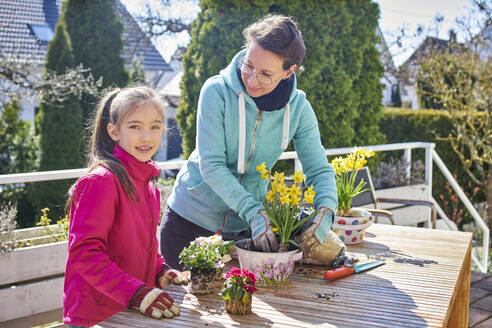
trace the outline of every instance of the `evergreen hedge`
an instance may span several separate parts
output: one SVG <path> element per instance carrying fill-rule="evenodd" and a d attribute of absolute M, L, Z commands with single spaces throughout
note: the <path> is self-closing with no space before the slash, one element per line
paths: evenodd
<path fill-rule="evenodd" d="M 20 117 L 22 110 L 18 102 L 14 102 L 9 104 L 4 104 L 0 111 L 0 155 L 0 174 L 7 174 L 31 172 L 35 170 L 36 147 L 35 140 L 31 131 L 31 122 L 22 120 Z M 4 206 L 11 204 L 17 206 L 17 214 L 16 218 L 17 224 L 20 228 L 31 226 L 34 220 L 34 211 L 28 196 L 28 187 L 24 184 L 8 184 L 2 186 L 0 194 L 0 206 Z"/>
<path fill-rule="evenodd" d="M 182 100 L 178 108 L 177 119 L 183 139 L 184 158 L 187 158 L 195 146 L 197 105 L 200 88 L 206 79 L 216 74 L 229 63 L 232 58 L 241 48 L 243 41 L 242 31 L 245 27 L 269 13 L 274 13 L 292 16 L 297 20 L 304 38 L 307 50 L 304 62 L 305 71 L 298 75 L 298 88 L 305 91 L 317 115 L 323 144 L 325 148 L 378 143 L 384 142 L 384 137 L 378 130 L 378 121 L 381 115 L 382 86 L 379 81 L 384 72 L 375 45 L 378 40 L 375 33 L 379 14 L 378 5 L 367 0 L 360 1 L 248 0 L 243 1 L 225 0 L 203 0 L 200 5 L 202 10 L 192 25 L 191 40 L 183 60 Z"/>

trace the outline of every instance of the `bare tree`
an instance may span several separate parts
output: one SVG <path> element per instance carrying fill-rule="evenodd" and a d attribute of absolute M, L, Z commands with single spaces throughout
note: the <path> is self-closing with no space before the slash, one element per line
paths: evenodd
<path fill-rule="evenodd" d="M 84 93 L 88 93 L 98 95 L 103 80 L 95 81 L 90 73 L 90 69 L 83 68 L 81 64 L 75 68 L 68 69 L 64 74 L 56 74 L 52 72 L 43 74 L 40 72 L 39 65 L 29 58 L 22 56 L 17 53 L 7 53 L 0 50 L 0 107 L 15 100 L 50 101 L 56 100 L 60 103 L 70 95 L 74 95 L 79 96 Z"/>
<path fill-rule="evenodd" d="M 491 111 L 492 95 L 492 55 L 490 51 L 492 30 L 491 9 L 490 2 L 475 0 L 474 5 L 482 15 L 480 33 L 472 35 L 473 27 L 468 24 L 469 20 L 465 17 L 460 20 L 463 33 L 469 33 L 468 38 L 464 44 L 455 44 L 446 51 L 430 53 L 420 67 L 418 74 L 419 85 L 421 94 L 431 96 L 444 109 L 448 111 L 453 128 L 445 139 L 449 140 L 452 147 L 457 154 L 466 172 L 473 182 L 484 189 L 487 202 L 488 225 L 492 232 L 492 115 Z"/>
<path fill-rule="evenodd" d="M 194 17 L 190 16 L 182 15 L 179 17 L 172 17 L 169 12 L 172 4 L 172 0 L 161 0 L 160 7 L 152 6 L 147 2 L 145 5 L 146 9 L 145 14 L 137 16 L 137 20 L 141 23 L 141 27 L 146 35 L 152 38 L 167 34 L 176 34 L 185 31 L 189 34 L 191 29 L 191 23 Z M 185 0 L 191 5 L 196 5 L 200 2 L 196 0 Z"/>

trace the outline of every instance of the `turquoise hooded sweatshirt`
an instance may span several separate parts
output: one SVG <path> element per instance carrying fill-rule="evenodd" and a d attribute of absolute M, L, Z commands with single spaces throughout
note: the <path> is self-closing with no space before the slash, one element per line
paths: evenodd
<path fill-rule="evenodd" d="M 272 168 L 291 140 L 293 140 L 296 151 L 301 162 L 307 185 L 313 184 L 316 193 L 314 204 L 315 208 L 326 207 L 335 212 L 337 205 L 337 194 L 334 170 L 328 162 L 321 143 L 317 120 L 313 110 L 303 91 L 296 89 L 296 80 L 294 75 L 294 86 L 287 105 L 281 109 L 273 111 L 263 111 L 258 109 L 254 101 L 246 92 L 237 74 L 236 68 L 239 60 L 245 53 L 244 49 L 235 56 L 230 64 L 217 75 L 208 79 L 202 87 L 198 104 L 196 148 L 178 174 L 173 191 L 168 200 L 168 206 L 182 217 L 210 231 L 237 232 L 259 225 L 265 225 L 263 217 L 258 212 L 265 207 L 262 203 L 266 196 L 268 180 L 262 180 L 255 167 L 265 161 L 267 168 Z M 315 236 L 323 243 L 331 227 L 333 216 L 325 215 L 323 221 L 315 230 Z"/>

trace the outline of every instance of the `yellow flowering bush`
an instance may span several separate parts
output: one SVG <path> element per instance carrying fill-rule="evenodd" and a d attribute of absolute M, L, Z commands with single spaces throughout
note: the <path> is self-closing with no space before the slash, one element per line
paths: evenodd
<path fill-rule="evenodd" d="M 45 229 L 48 235 L 50 235 L 57 241 L 63 241 L 68 240 L 69 226 L 69 220 L 67 215 L 63 218 L 56 221 L 58 229 L 50 228 L 51 220 L 48 216 L 49 207 L 41 209 L 42 215 L 39 221 L 35 224 L 38 226 L 43 226 Z"/>
<path fill-rule="evenodd" d="M 338 211 L 341 216 L 351 216 L 351 202 L 354 197 L 370 189 L 371 188 L 363 188 L 368 184 L 363 179 L 355 186 L 355 179 L 359 170 L 362 169 L 367 162 L 367 158 L 374 156 L 374 152 L 367 149 L 356 148 L 352 153 L 348 154 L 345 158 L 339 157 L 333 159 L 331 163 L 336 173 L 336 177 L 338 201 Z"/>
<path fill-rule="evenodd" d="M 273 177 L 270 170 L 266 168 L 265 161 L 255 168 L 261 174 L 261 178 L 270 180 L 270 189 L 263 203 L 267 214 L 270 219 L 274 233 L 280 238 L 280 247 L 279 251 L 287 251 L 290 243 L 297 245 L 292 239 L 293 234 L 298 231 L 305 222 L 315 215 L 315 211 L 305 218 L 300 219 L 301 209 L 304 204 L 312 204 L 314 201 L 315 192 L 312 185 L 309 187 L 300 187 L 296 184 L 304 182 L 305 177 L 302 171 L 296 171 L 291 177 L 294 183 L 289 188 L 285 183 L 285 177 L 284 173 L 274 172 Z"/>

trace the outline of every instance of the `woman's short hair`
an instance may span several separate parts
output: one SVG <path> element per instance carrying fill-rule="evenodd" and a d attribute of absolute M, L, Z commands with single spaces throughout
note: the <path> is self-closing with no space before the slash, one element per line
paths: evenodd
<path fill-rule="evenodd" d="M 257 42 L 261 47 L 278 55 L 283 59 L 283 68 L 286 70 L 295 64 L 299 68 L 305 56 L 305 47 L 303 39 L 296 22 L 290 17 L 279 15 L 269 14 L 260 20 L 250 25 L 242 31 L 245 38 L 245 47 L 249 46 L 253 42 Z"/>

